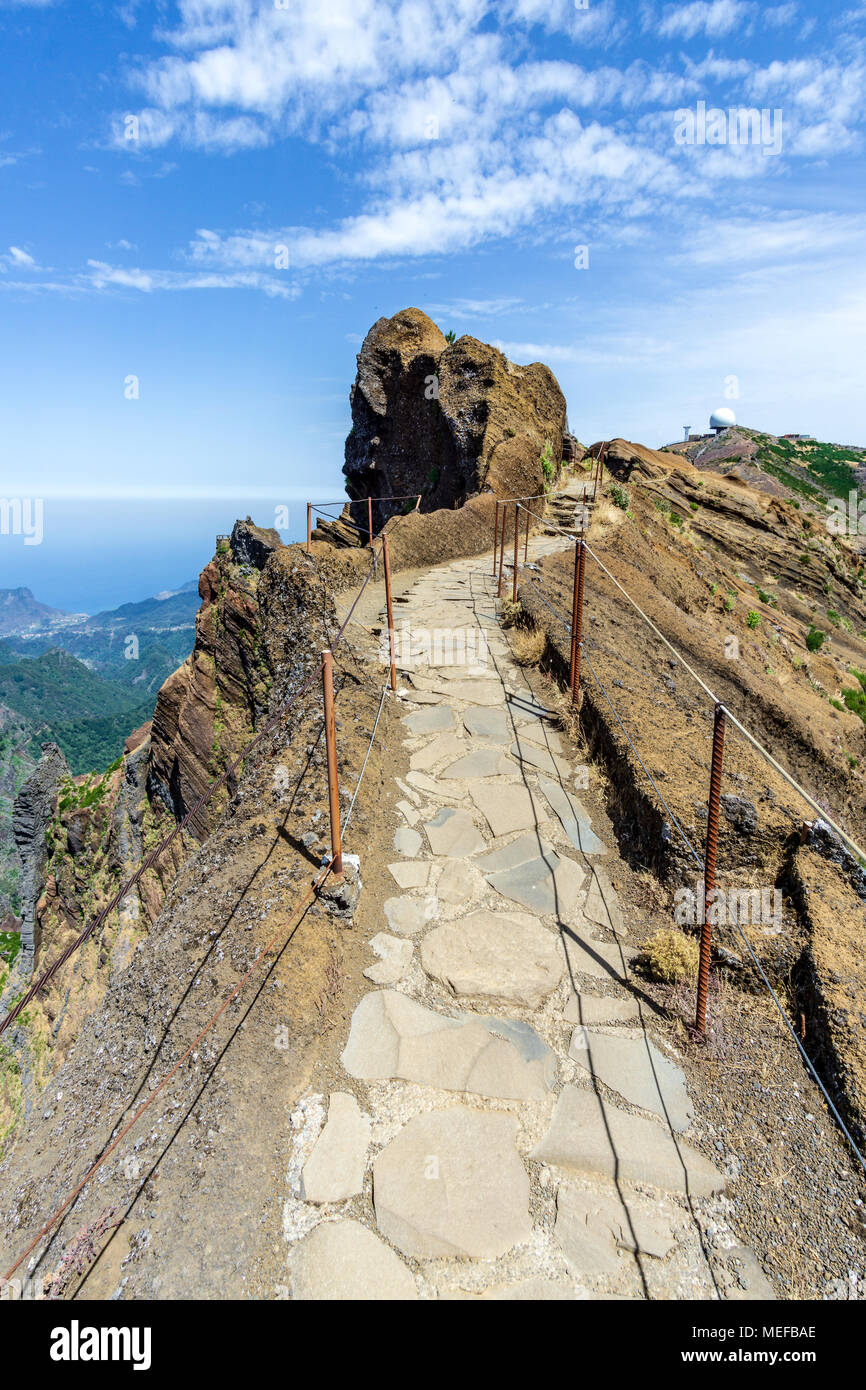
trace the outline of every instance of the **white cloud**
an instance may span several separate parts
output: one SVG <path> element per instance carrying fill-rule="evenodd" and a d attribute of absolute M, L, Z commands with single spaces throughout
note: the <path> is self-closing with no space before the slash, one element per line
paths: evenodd
<path fill-rule="evenodd" d="M 782 262 L 798 260 L 809 264 L 847 247 L 858 254 L 866 238 L 866 215 L 823 213 L 773 215 L 765 211 L 762 215 L 731 219 L 707 219 L 697 227 L 691 229 L 688 245 L 681 253 L 681 260 L 700 265 L 731 265 L 768 260 L 778 265 Z"/>
<path fill-rule="evenodd" d="M 15 246 L 10 246 L 9 251 L 8 258 L 12 265 L 21 269 L 33 269 L 37 268 L 35 258 L 25 251 Z"/>
<path fill-rule="evenodd" d="M 255 272 L 222 273 L 205 271 L 201 272 L 146 271 L 113 267 L 99 260 L 88 260 L 91 287 L 97 291 L 112 287 L 136 289 L 144 293 L 163 290 L 226 289 L 251 289 L 260 290 L 270 297 L 293 299 L 299 295 L 298 287 L 276 278 Z"/>
<path fill-rule="evenodd" d="M 702 34 L 712 38 L 726 36 L 739 28 L 745 29 L 751 22 L 757 7 L 748 0 L 692 0 L 692 3 L 666 8 L 657 30 L 660 36 L 690 39 Z"/>

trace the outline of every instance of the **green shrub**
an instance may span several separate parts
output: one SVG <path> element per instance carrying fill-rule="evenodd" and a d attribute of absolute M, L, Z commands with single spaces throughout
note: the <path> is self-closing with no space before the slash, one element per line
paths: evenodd
<path fill-rule="evenodd" d="M 826 633 L 822 630 L 818 629 L 812 624 L 806 638 L 806 646 L 809 651 L 815 653 L 819 651 L 826 637 Z"/>
<path fill-rule="evenodd" d="M 749 610 L 747 617 L 747 624 L 749 628 L 753 630 L 758 627 L 761 619 L 759 614 L 754 610 Z"/>
<path fill-rule="evenodd" d="M 625 489 L 615 484 L 610 488 L 610 496 L 615 506 L 624 511 L 628 511 L 630 504 L 629 492 Z"/>

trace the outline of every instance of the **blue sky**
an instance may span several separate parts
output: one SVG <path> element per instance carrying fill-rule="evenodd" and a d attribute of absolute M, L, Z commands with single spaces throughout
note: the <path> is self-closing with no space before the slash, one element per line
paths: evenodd
<path fill-rule="evenodd" d="M 339 490 L 355 352 L 374 319 L 414 303 L 447 328 L 496 342 L 516 361 L 546 360 L 566 391 L 572 428 L 583 441 L 619 434 L 657 446 L 705 424 L 711 408 L 729 403 L 744 424 L 866 445 L 866 146 L 866 1 L 661 0 L 311 0 L 93 4 L 0 0 L 4 78 L 0 90 L 0 435 L 5 495 L 283 498 Z M 677 114 L 699 104 L 782 112 L 778 153 L 752 143 L 687 144 L 676 139 Z M 588 267 L 575 266 L 577 246 L 588 247 Z M 138 378 L 138 399 L 125 398 L 129 377 Z"/>

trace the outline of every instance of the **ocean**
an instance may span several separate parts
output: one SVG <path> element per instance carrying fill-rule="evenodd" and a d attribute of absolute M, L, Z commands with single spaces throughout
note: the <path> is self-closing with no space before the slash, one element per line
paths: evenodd
<path fill-rule="evenodd" d="M 28 587 L 40 602 L 71 612 L 94 613 L 175 589 L 196 577 L 214 554 L 217 534 L 229 534 L 236 519 L 249 516 L 262 527 L 277 526 L 284 542 L 300 541 L 306 534 L 306 502 L 274 498 L 157 499 L 43 499 L 40 542 L 29 545 L 23 532 L 16 535 L 10 522 L 0 532 L 0 588 Z M 321 501 L 329 495 L 327 489 L 313 501 Z M 336 502 L 346 498 L 331 490 Z"/>

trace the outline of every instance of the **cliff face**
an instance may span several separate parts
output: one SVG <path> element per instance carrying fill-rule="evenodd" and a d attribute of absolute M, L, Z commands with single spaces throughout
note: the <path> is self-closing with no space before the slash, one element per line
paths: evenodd
<path fill-rule="evenodd" d="M 182 818 L 243 747 L 267 705 L 271 678 L 262 647 L 257 592 L 261 570 L 280 543 L 278 533 L 263 531 L 248 522 L 236 524 L 229 545 L 223 545 L 200 575 L 199 590 L 202 604 L 196 618 L 196 644 L 190 657 L 161 687 L 154 715 L 147 775 L 149 796 L 160 799 L 176 820 Z M 235 784 L 233 779 L 189 824 L 198 840 L 206 836 L 222 812 Z"/>
<path fill-rule="evenodd" d="M 556 475 L 561 464 L 566 415 L 565 400 L 552 372 L 540 363 L 519 367 L 493 347 L 467 335 L 450 344 L 436 325 L 418 309 L 410 308 L 373 324 L 358 356 L 358 374 L 351 390 L 352 430 L 346 441 L 344 471 L 350 498 L 373 498 L 375 529 L 403 507 L 399 504 L 375 504 L 375 498 L 422 494 L 421 511 L 457 507 L 482 490 L 505 496 L 540 494 Z M 367 525 L 363 508 L 352 513 L 356 523 Z"/>
<path fill-rule="evenodd" d="M 289 916 L 308 891 L 326 845 L 328 797 L 320 682 L 315 680 L 239 769 L 237 786 L 206 839 L 185 838 L 183 854 L 167 865 L 166 891 L 153 922 L 141 915 L 135 949 L 119 959 L 116 917 L 55 977 L 67 996 L 83 1000 L 85 977 L 93 986 L 88 1008 L 80 1010 L 75 1042 L 37 1105 L 32 1078 L 15 1127 L 0 1161 L 0 1248 L 8 1261 L 109 1139 L 118 1119 L 147 1096 L 198 1035 L 206 1019 L 240 982 L 269 938 L 283 930 L 288 938 L 161 1095 L 128 1150 L 111 1158 L 59 1230 L 39 1271 L 51 1270 L 81 1224 L 101 1220 L 107 1208 L 129 1214 L 87 1288 L 88 1296 L 225 1298 L 227 1287 L 256 1297 L 251 1273 L 256 1255 L 270 1259 L 259 1214 L 291 1136 L 291 1108 L 328 1040 L 340 999 L 342 954 L 355 946 L 353 933 L 319 901 L 290 934 Z M 271 550 L 264 569 L 247 575 L 229 550 L 208 568 L 200 643 L 230 665 L 215 676 L 198 648 L 188 670 L 188 703 L 207 707 L 194 682 L 202 670 L 215 690 L 235 689 L 238 709 L 256 710 L 261 695 L 255 662 L 243 686 L 245 634 L 254 631 L 270 683 L 265 718 L 297 692 L 340 623 L 332 596 L 363 579 L 369 560 L 361 551 L 324 554 L 313 562 L 294 546 Z M 59 817 L 83 845 L 77 861 L 83 867 L 100 838 L 120 856 L 122 833 L 138 858 L 155 842 L 157 827 L 174 824 L 161 796 L 149 801 L 143 787 L 152 780 L 154 754 L 144 742 L 108 778 L 99 816 L 80 817 L 71 802 Z M 380 685 L 348 639 L 334 654 L 341 784 L 347 792 L 359 774 L 379 707 Z M 376 827 L 359 799 L 346 852 L 369 843 Z M 164 744 L 179 748 L 181 734 L 168 723 L 168 708 L 184 711 L 182 703 L 164 707 Z M 377 746 L 366 770 L 366 788 L 384 779 Z M 33 1020 L 10 1039 L 19 1058 Z M 392 715 L 387 704 L 381 714 L 382 748 Z M 160 1189 L 159 1218 L 154 1221 L 156 1181 Z M 147 1186 L 147 1217 L 137 1195 Z M 64 882 L 57 891 L 68 901 L 72 885 Z"/>
<path fill-rule="evenodd" d="M 41 889 L 47 855 L 46 832 L 52 816 L 59 784 L 70 774 L 64 755 L 55 743 L 44 744 L 40 762 L 22 786 L 14 802 L 13 821 L 13 835 L 22 865 L 20 884 L 21 912 L 21 955 L 23 968 L 30 968 L 36 947 L 37 930 L 36 907 Z"/>
<path fill-rule="evenodd" d="M 247 742 L 268 705 L 272 678 L 257 592 L 263 565 L 280 545 L 278 533 L 261 530 L 248 521 L 236 524 L 230 544 L 222 548 L 201 574 L 195 650 L 160 690 L 153 722 L 129 736 L 124 755 L 104 774 L 72 778 L 60 749 L 51 744 L 15 800 L 14 833 L 22 866 L 22 952 L 3 984 L 0 1011 L 5 1013 L 33 980 L 114 896 L 119 888 Z M 212 831 L 236 787 L 233 779 L 160 857 L 73 960 L 27 1008 L 0 1042 L 0 1141 L 30 1110 L 49 1077 L 62 1063 L 82 1025 L 158 918 L 168 889 L 189 851 Z"/>

